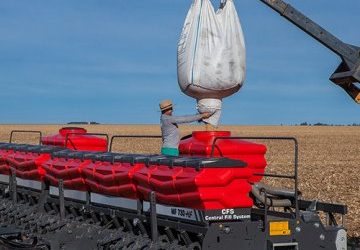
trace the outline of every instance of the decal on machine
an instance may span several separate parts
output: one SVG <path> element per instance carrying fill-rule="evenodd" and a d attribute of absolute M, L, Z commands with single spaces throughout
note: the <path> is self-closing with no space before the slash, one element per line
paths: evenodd
<path fill-rule="evenodd" d="M 291 229 L 290 231 L 289 221 L 273 221 L 269 222 L 269 224 L 270 227 L 269 232 L 270 236 L 282 236 L 291 235 Z"/>
<path fill-rule="evenodd" d="M 156 206 L 156 210 L 157 214 L 162 215 L 178 218 L 186 220 L 197 221 L 202 221 L 201 218 L 201 211 L 196 210 L 187 208 L 170 206 L 161 205 L 157 204 Z M 143 205 L 143 210 L 144 212 L 148 212 L 150 208 L 150 206 L 149 202 L 144 202 Z"/>
<path fill-rule="evenodd" d="M 247 209 L 233 209 L 235 208 L 230 209 L 226 208 L 228 209 L 206 211 L 204 217 L 205 221 L 237 221 L 250 220 L 251 218 L 251 210 L 246 208 Z"/>

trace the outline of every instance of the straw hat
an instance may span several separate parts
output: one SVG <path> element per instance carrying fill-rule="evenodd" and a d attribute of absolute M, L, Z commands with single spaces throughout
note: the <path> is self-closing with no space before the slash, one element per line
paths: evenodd
<path fill-rule="evenodd" d="M 160 102 L 159 107 L 160 105 L 160 110 L 163 111 L 170 109 L 173 107 L 172 101 L 170 100 L 164 100 Z"/>

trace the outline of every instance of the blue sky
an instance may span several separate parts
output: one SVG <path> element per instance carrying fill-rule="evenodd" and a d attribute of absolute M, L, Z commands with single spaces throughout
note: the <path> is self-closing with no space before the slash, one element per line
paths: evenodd
<path fill-rule="evenodd" d="M 177 83 L 176 57 L 177 43 L 191 0 L 141 0 L 135 1 L 113 0 L 51 1 L 37 0 L 0 1 L 0 123 L 64 123 L 70 121 L 97 121 L 103 123 L 157 123 L 159 119 L 158 102 L 165 98 L 172 98 L 176 105 L 176 114 L 195 114 L 195 101 L 181 93 Z M 235 0 L 245 35 L 247 50 L 247 79 L 240 92 L 224 100 L 222 124 L 293 124 L 303 122 L 322 122 L 339 124 L 360 123 L 360 106 L 355 104 L 342 90 L 331 83 L 328 78 L 340 62 L 338 57 L 289 23 L 258 0 Z M 358 0 L 331 1 L 325 0 L 293 0 L 289 2 L 347 43 L 360 45 L 360 34 L 357 27 L 360 4 Z M 213 1 L 217 6 L 219 1 Z"/>

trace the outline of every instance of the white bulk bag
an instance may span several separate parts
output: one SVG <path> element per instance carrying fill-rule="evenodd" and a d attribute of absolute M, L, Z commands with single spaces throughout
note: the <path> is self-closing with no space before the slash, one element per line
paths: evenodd
<path fill-rule="evenodd" d="M 212 113 L 212 116 L 208 118 L 203 120 L 205 122 L 210 124 L 214 126 L 216 126 L 218 125 L 221 114 L 222 102 L 220 99 L 204 98 L 205 99 L 198 100 L 197 107 L 198 112 L 201 113 L 206 113 L 204 112 Z"/>
<path fill-rule="evenodd" d="M 224 7 L 215 12 L 210 0 L 194 0 L 194 1 L 187 15 L 178 46 L 178 80 L 180 88 L 186 94 L 198 100 L 198 106 L 208 106 L 210 110 L 217 110 L 221 109 L 221 102 L 219 109 L 218 101 L 210 101 L 214 99 L 220 100 L 238 91 L 244 82 L 245 76 L 245 46 L 243 34 L 240 22 L 235 7 L 233 0 L 227 0 Z M 211 107 L 212 103 L 216 103 L 218 107 Z M 217 121 L 212 121 L 211 124 L 217 125 Z M 200 103 L 200 99 L 206 99 Z"/>

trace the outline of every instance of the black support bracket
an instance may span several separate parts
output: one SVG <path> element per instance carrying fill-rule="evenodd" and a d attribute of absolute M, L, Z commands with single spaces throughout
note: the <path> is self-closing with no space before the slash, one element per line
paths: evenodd
<path fill-rule="evenodd" d="M 156 194 L 153 190 L 150 194 L 149 201 L 150 199 L 150 215 L 151 233 L 151 237 L 153 242 L 156 243 L 158 238 L 158 227 L 157 222 L 156 205 Z"/>
<path fill-rule="evenodd" d="M 64 191 L 64 186 L 62 178 L 61 180 L 60 178 L 58 187 L 59 191 L 59 199 L 60 213 L 60 217 L 61 221 L 65 219 L 65 208 Z"/>
<path fill-rule="evenodd" d="M 15 169 L 11 169 L 10 185 L 11 189 L 12 200 L 16 205 L 17 201 L 17 186 L 16 173 Z"/>

